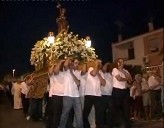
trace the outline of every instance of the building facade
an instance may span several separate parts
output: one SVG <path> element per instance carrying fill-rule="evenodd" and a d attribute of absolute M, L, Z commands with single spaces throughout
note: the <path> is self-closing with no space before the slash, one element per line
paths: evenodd
<path fill-rule="evenodd" d="M 148 72 L 150 72 L 155 69 L 159 69 L 162 77 L 163 75 L 163 53 L 164 35 L 164 29 L 162 28 L 155 30 L 152 29 L 147 33 L 125 40 L 117 42 L 112 44 L 112 48 L 113 60 L 114 60 L 117 58 L 124 58 L 125 60 L 125 64 L 128 65 L 138 65 L 142 67 L 142 69 Z"/>

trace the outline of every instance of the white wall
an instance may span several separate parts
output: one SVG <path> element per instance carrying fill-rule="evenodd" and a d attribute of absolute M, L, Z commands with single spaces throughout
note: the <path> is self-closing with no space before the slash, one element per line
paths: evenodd
<path fill-rule="evenodd" d="M 115 60 L 115 59 L 120 57 L 125 58 L 129 57 L 128 56 L 128 50 L 126 49 L 124 49 L 127 43 L 128 44 L 129 42 L 133 42 L 135 58 L 136 59 L 130 60 L 125 61 L 125 64 L 134 65 L 139 65 L 144 66 L 143 61 L 143 57 L 145 56 L 144 53 L 144 41 L 143 39 L 148 36 L 161 32 L 163 33 L 163 28 L 150 32 L 134 37 L 123 41 L 117 43 L 113 43 L 112 46 L 113 56 L 113 60 Z"/>
<path fill-rule="evenodd" d="M 134 45 L 133 43 L 134 49 L 135 59 L 131 60 L 129 60 L 125 61 L 125 64 L 134 65 L 143 65 L 144 50 L 144 46 L 143 39 L 142 37 L 140 38 L 136 38 L 138 39 L 134 40 Z"/>

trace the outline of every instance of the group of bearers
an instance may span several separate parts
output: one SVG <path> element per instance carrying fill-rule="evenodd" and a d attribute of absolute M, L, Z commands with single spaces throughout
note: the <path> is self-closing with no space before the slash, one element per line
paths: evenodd
<path fill-rule="evenodd" d="M 71 117 L 72 112 L 74 119 L 72 122 L 76 128 L 92 128 L 92 121 L 94 117 L 95 121 L 96 128 L 103 128 L 107 126 L 108 128 L 112 128 L 116 119 L 115 117 L 118 110 L 122 111 L 121 117 L 123 121 L 126 128 L 131 128 L 130 121 L 130 108 L 129 99 L 130 95 L 128 87 L 128 83 L 132 83 L 132 78 L 129 72 L 123 68 L 124 64 L 124 60 L 120 58 L 115 61 L 115 65 L 108 63 L 102 64 L 101 60 L 97 60 L 89 64 L 83 64 L 81 70 L 78 70 L 79 60 L 75 58 L 75 59 L 60 60 L 56 65 L 51 65 L 49 68 L 49 97 L 47 107 L 48 111 L 47 116 L 48 117 L 47 122 L 47 128 L 67 128 L 68 121 Z M 94 106 L 94 112 L 95 116 L 90 115 Z"/>
<path fill-rule="evenodd" d="M 128 71 L 124 69 L 124 60 L 121 58 L 116 59 L 114 63 L 105 63 L 103 66 L 101 60 L 96 60 L 93 62 L 81 65 L 79 65 L 79 60 L 75 58 L 70 58 L 65 60 L 61 60 L 56 64 L 52 64 L 48 69 L 48 78 L 49 82 L 48 86 L 43 84 L 41 85 L 37 82 L 33 74 L 26 76 L 22 82 L 19 78 L 11 87 L 12 92 L 13 90 L 14 102 L 14 109 L 21 109 L 23 106 L 23 111 L 27 118 L 27 119 L 32 118 L 33 120 L 37 120 L 42 119 L 43 115 L 43 108 L 45 108 L 46 128 L 73 128 L 71 127 L 80 128 L 112 128 L 119 122 L 117 121 L 121 119 L 124 124 L 125 128 L 131 128 L 130 113 L 131 107 L 130 100 L 130 96 L 132 96 L 134 105 L 134 110 L 133 115 L 135 119 L 140 118 L 141 112 L 142 99 L 146 118 L 152 117 L 156 114 L 161 115 L 162 111 L 161 100 L 161 78 L 155 73 L 143 78 L 138 73 L 133 79 Z M 48 94 L 46 105 L 43 104 L 43 100 L 44 94 Z M 148 109 L 151 108 L 151 111 L 148 111 Z"/>

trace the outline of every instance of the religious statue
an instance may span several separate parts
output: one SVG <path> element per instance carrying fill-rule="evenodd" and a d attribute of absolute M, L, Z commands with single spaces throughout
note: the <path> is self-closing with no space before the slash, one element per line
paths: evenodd
<path fill-rule="evenodd" d="M 57 7 L 59 10 L 60 15 L 59 18 L 56 19 L 56 20 L 58 27 L 58 33 L 60 33 L 64 31 L 66 31 L 67 32 L 69 28 L 68 21 L 66 19 L 65 15 L 66 9 L 65 8 L 61 8 L 61 5 L 59 4 L 58 3 Z"/>

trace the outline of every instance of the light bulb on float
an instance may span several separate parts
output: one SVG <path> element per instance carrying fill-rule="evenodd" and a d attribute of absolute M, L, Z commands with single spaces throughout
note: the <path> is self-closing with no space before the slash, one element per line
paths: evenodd
<path fill-rule="evenodd" d="M 89 36 L 87 36 L 85 40 L 85 43 L 87 44 L 85 44 L 87 48 L 90 48 L 91 46 L 91 41 Z"/>
<path fill-rule="evenodd" d="M 55 40 L 55 37 L 53 32 L 49 32 L 48 35 L 48 42 L 51 44 L 53 44 Z"/>

